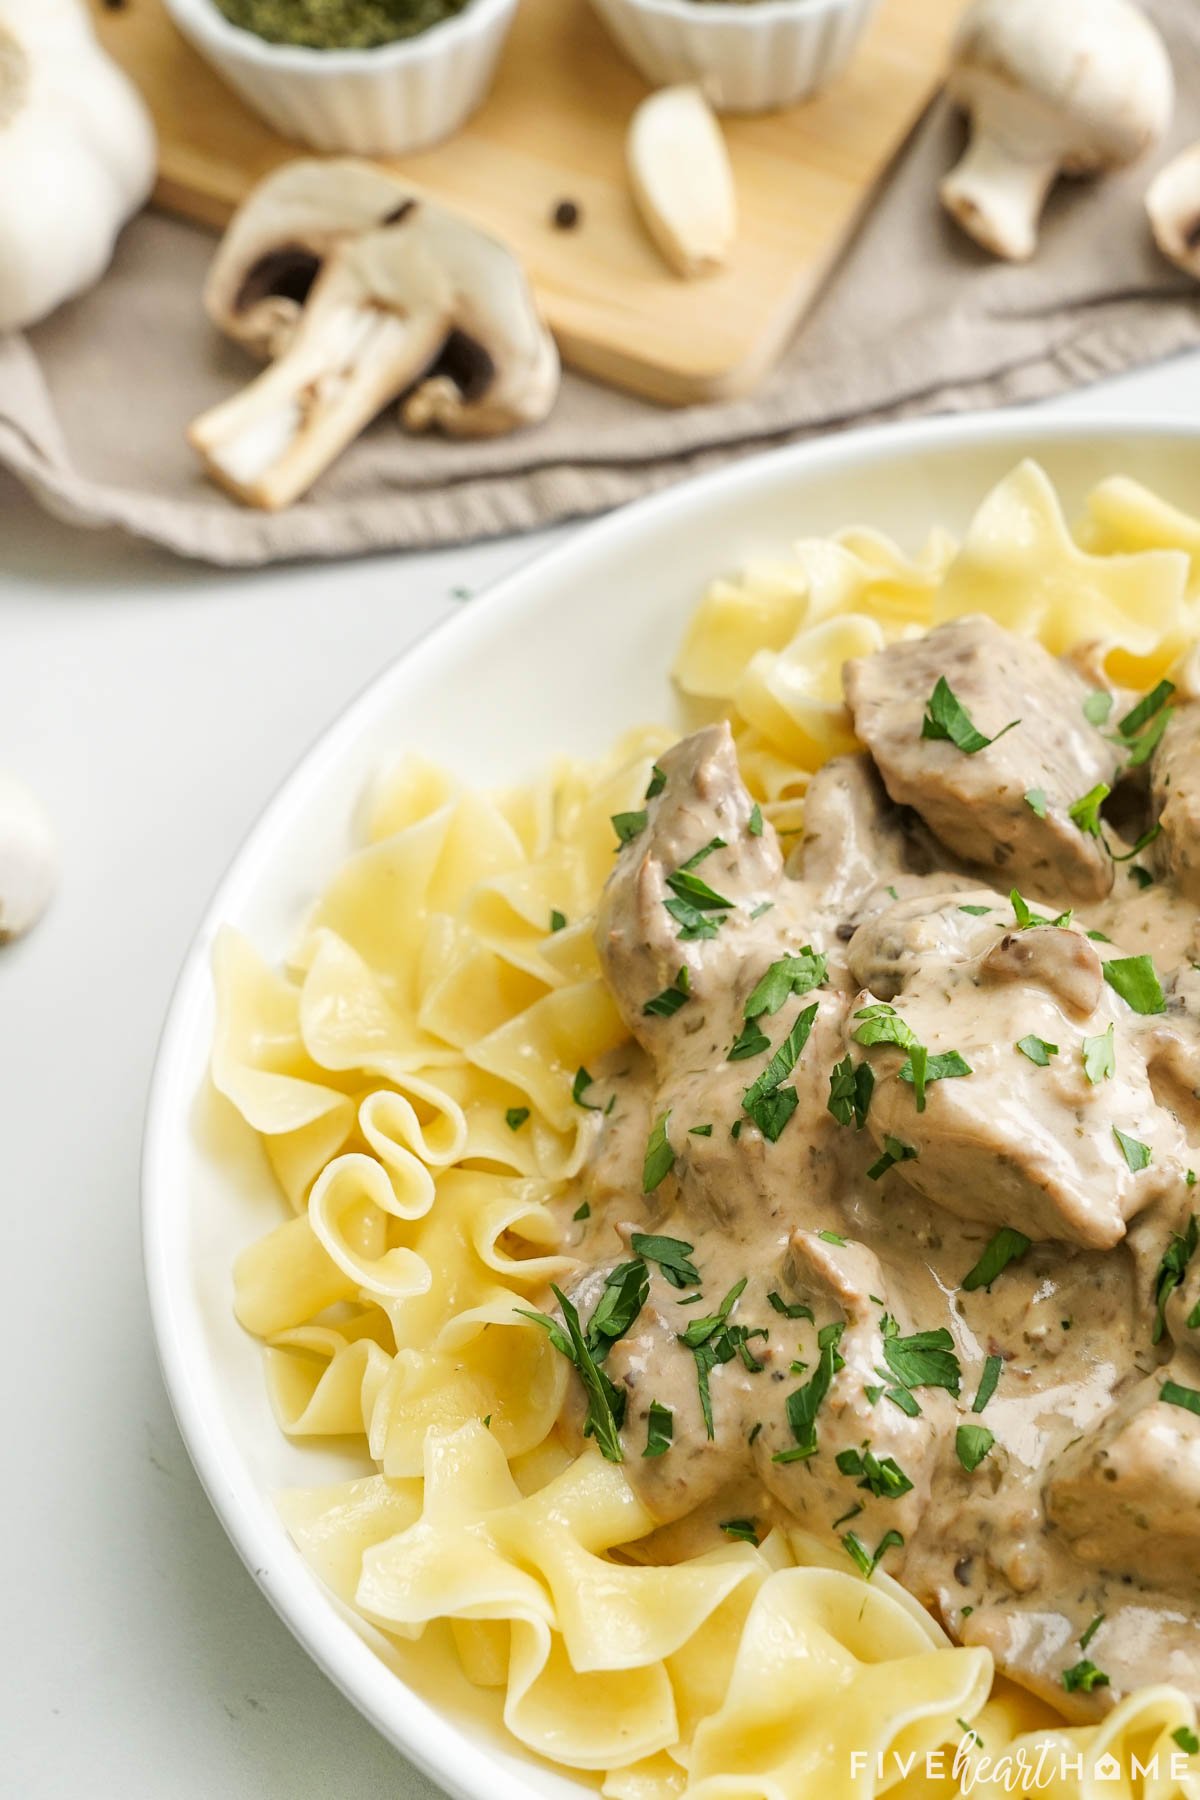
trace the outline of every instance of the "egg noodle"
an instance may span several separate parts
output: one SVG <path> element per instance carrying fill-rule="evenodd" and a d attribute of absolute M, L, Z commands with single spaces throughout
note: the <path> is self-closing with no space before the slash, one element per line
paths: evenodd
<path fill-rule="evenodd" d="M 543 1330 L 517 1312 L 572 1275 L 570 1191 L 598 1131 L 597 1115 L 575 1103 L 572 1079 L 625 1039 L 591 942 L 592 913 L 613 861 L 612 815 L 641 805 L 654 760 L 675 734 L 646 728 L 597 763 L 559 762 L 526 787 L 481 794 L 412 757 L 378 783 L 361 848 L 331 880 L 279 974 L 231 929 L 216 945 L 218 1016 L 212 1078 L 260 1138 L 291 1214 L 237 1260 L 236 1314 L 262 1342 L 279 1427 L 293 1439 L 358 1437 L 363 1477 L 279 1496 L 284 1521 L 316 1573 L 360 1618 L 395 1640 L 448 1631 L 469 1681 L 494 1693 L 511 1736 L 553 1765 L 592 1773 L 612 1800 L 763 1800 L 1028 1791 L 1075 1797 L 1200 1795 L 1200 1758 L 1181 1749 L 1197 1726 L 1191 1702 L 1165 1685 L 1129 1696 L 1094 1727 L 1069 1727 L 1035 1697 L 994 1678 L 988 1651 L 960 1647 L 882 1570 L 865 1582 L 842 1555 L 794 1529 L 664 1566 L 638 1564 L 624 1551 L 655 1528 L 617 1463 L 567 1450 L 555 1428 L 571 1369 Z M 744 782 L 781 834 L 800 831 L 807 780 L 827 758 L 855 747 L 840 687 L 843 662 L 964 612 L 983 611 L 1059 653 L 1087 641 L 1114 682 L 1149 687 L 1200 637 L 1200 525 L 1122 476 L 1101 483 L 1073 533 L 1042 470 L 1026 462 L 986 498 L 960 547 L 938 531 L 915 560 L 865 528 L 797 544 L 793 560 L 714 584 L 690 624 L 674 672 L 684 695 L 733 723 Z"/>

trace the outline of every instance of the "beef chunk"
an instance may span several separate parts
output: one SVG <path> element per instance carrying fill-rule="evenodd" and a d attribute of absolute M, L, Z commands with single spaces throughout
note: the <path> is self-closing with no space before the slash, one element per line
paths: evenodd
<path fill-rule="evenodd" d="M 1102 898 L 1112 886 L 1113 863 L 1100 838 L 1086 832 L 1068 816 L 1071 805 L 1101 783 L 1112 786 L 1117 768 L 1116 752 L 1083 715 L 1087 685 L 1075 670 L 1055 660 L 1037 641 L 1013 635 L 985 616 L 967 616 L 939 626 L 920 639 L 901 642 L 845 667 L 846 694 L 858 735 L 869 748 L 892 800 L 915 809 L 942 844 L 1003 886 L 1014 885 L 1042 899 L 1066 893 L 1080 901 Z M 977 730 L 995 741 L 970 755 L 949 740 L 921 736 L 926 707 L 941 676 L 945 678 Z M 1038 791 L 1045 796 L 1043 818 L 1025 797 Z"/>

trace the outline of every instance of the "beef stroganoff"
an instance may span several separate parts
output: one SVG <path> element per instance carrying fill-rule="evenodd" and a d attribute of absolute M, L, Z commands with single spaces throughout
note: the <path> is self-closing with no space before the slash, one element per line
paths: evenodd
<path fill-rule="evenodd" d="M 1122 478 L 1102 483 L 1073 534 L 1044 475 L 1026 463 L 986 499 L 961 547 L 936 531 L 916 560 L 866 529 L 798 544 L 795 561 L 714 585 L 690 625 L 675 671 L 696 728 L 637 732 L 596 765 L 557 764 L 527 788 L 480 795 L 412 757 L 378 783 L 363 848 L 334 876 L 278 973 L 231 931 L 218 941 L 215 1081 L 259 1134 L 294 1215 L 242 1255 L 234 1277 L 238 1318 L 264 1342 L 275 1413 L 294 1438 L 360 1438 L 360 1478 L 279 1497 L 285 1522 L 318 1574 L 365 1622 L 401 1641 L 440 1628 L 521 1744 L 564 1767 L 597 1773 L 613 1800 L 873 1794 L 1001 1790 L 1001 1756 L 1069 1751 L 1052 1792 L 1090 1795 L 1101 1763 L 1155 1760 L 1155 1795 L 1199 1793 L 1200 1244 L 1200 681 L 1200 525 Z"/>

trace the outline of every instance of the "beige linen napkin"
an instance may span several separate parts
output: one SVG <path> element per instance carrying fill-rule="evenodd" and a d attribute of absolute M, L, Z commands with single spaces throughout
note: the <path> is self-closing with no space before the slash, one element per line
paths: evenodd
<path fill-rule="evenodd" d="M 1200 344 L 1200 289 L 1158 257 L 1149 236 L 1141 200 L 1154 166 L 1200 133 L 1200 7 L 1155 0 L 1151 10 L 1171 43 L 1180 95 L 1171 141 L 1153 161 L 1100 183 L 1059 185 L 1048 209 L 1038 258 L 1028 267 L 1001 266 L 979 252 L 945 219 L 935 201 L 937 182 L 962 144 L 962 125 L 940 101 L 931 107 L 883 185 L 858 235 L 784 359 L 752 398 L 667 411 L 568 374 L 554 415 L 538 429 L 477 445 L 403 436 L 389 411 L 291 511 L 273 516 L 246 510 L 206 483 L 182 436 L 188 420 L 246 381 L 252 366 L 206 324 L 197 299 L 214 240 L 189 226 L 149 214 L 128 229 L 106 281 L 27 336 L 0 338 L 0 457 L 54 512 L 83 524 L 116 526 L 190 556 L 228 565 L 450 543 L 600 512 L 716 462 L 779 441 L 864 421 L 1034 399 Z"/>

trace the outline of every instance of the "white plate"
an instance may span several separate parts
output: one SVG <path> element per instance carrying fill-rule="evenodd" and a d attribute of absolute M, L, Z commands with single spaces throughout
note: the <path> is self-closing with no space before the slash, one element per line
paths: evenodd
<path fill-rule="evenodd" d="M 711 578 L 756 557 L 785 555 L 794 538 L 860 522 L 882 528 L 914 550 L 935 522 L 960 533 L 986 490 L 1026 453 L 1040 458 L 1073 514 L 1090 484 L 1117 470 L 1135 476 L 1186 509 L 1200 490 L 1200 430 L 1010 413 L 869 431 L 777 452 L 680 486 L 596 524 L 496 587 L 383 672 L 322 736 L 269 805 L 222 882 L 184 964 L 160 1046 L 147 1117 L 143 1170 L 144 1241 L 149 1295 L 164 1375 L 184 1439 L 213 1506 L 257 1582 L 308 1652 L 376 1727 L 449 1791 L 465 1800 L 511 1800 L 596 1793 L 523 1756 L 496 1728 L 494 1706 L 461 1681 L 436 1671 L 419 1647 L 407 1660 L 340 1610 L 304 1566 L 274 1515 L 272 1490 L 358 1472 L 328 1453 L 292 1447 L 278 1430 L 266 1401 L 259 1346 L 239 1330 L 231 1314 L 231 1266 L 239 1249 L 278 1221 L 280 1207 L 256 1141 L 206 1081 L 213 1013 L 209 966 L 213 934 L 225 920 L 243 929 L 269 957 L 282 954 L 304 909 L 352 844 L 356 806 L 375 768 L 410 746 L 487 785 L 530 773 L 556 752 L 597 753 L 630 723 L 678 717 L 667 673 L 684 622 Z"/>

